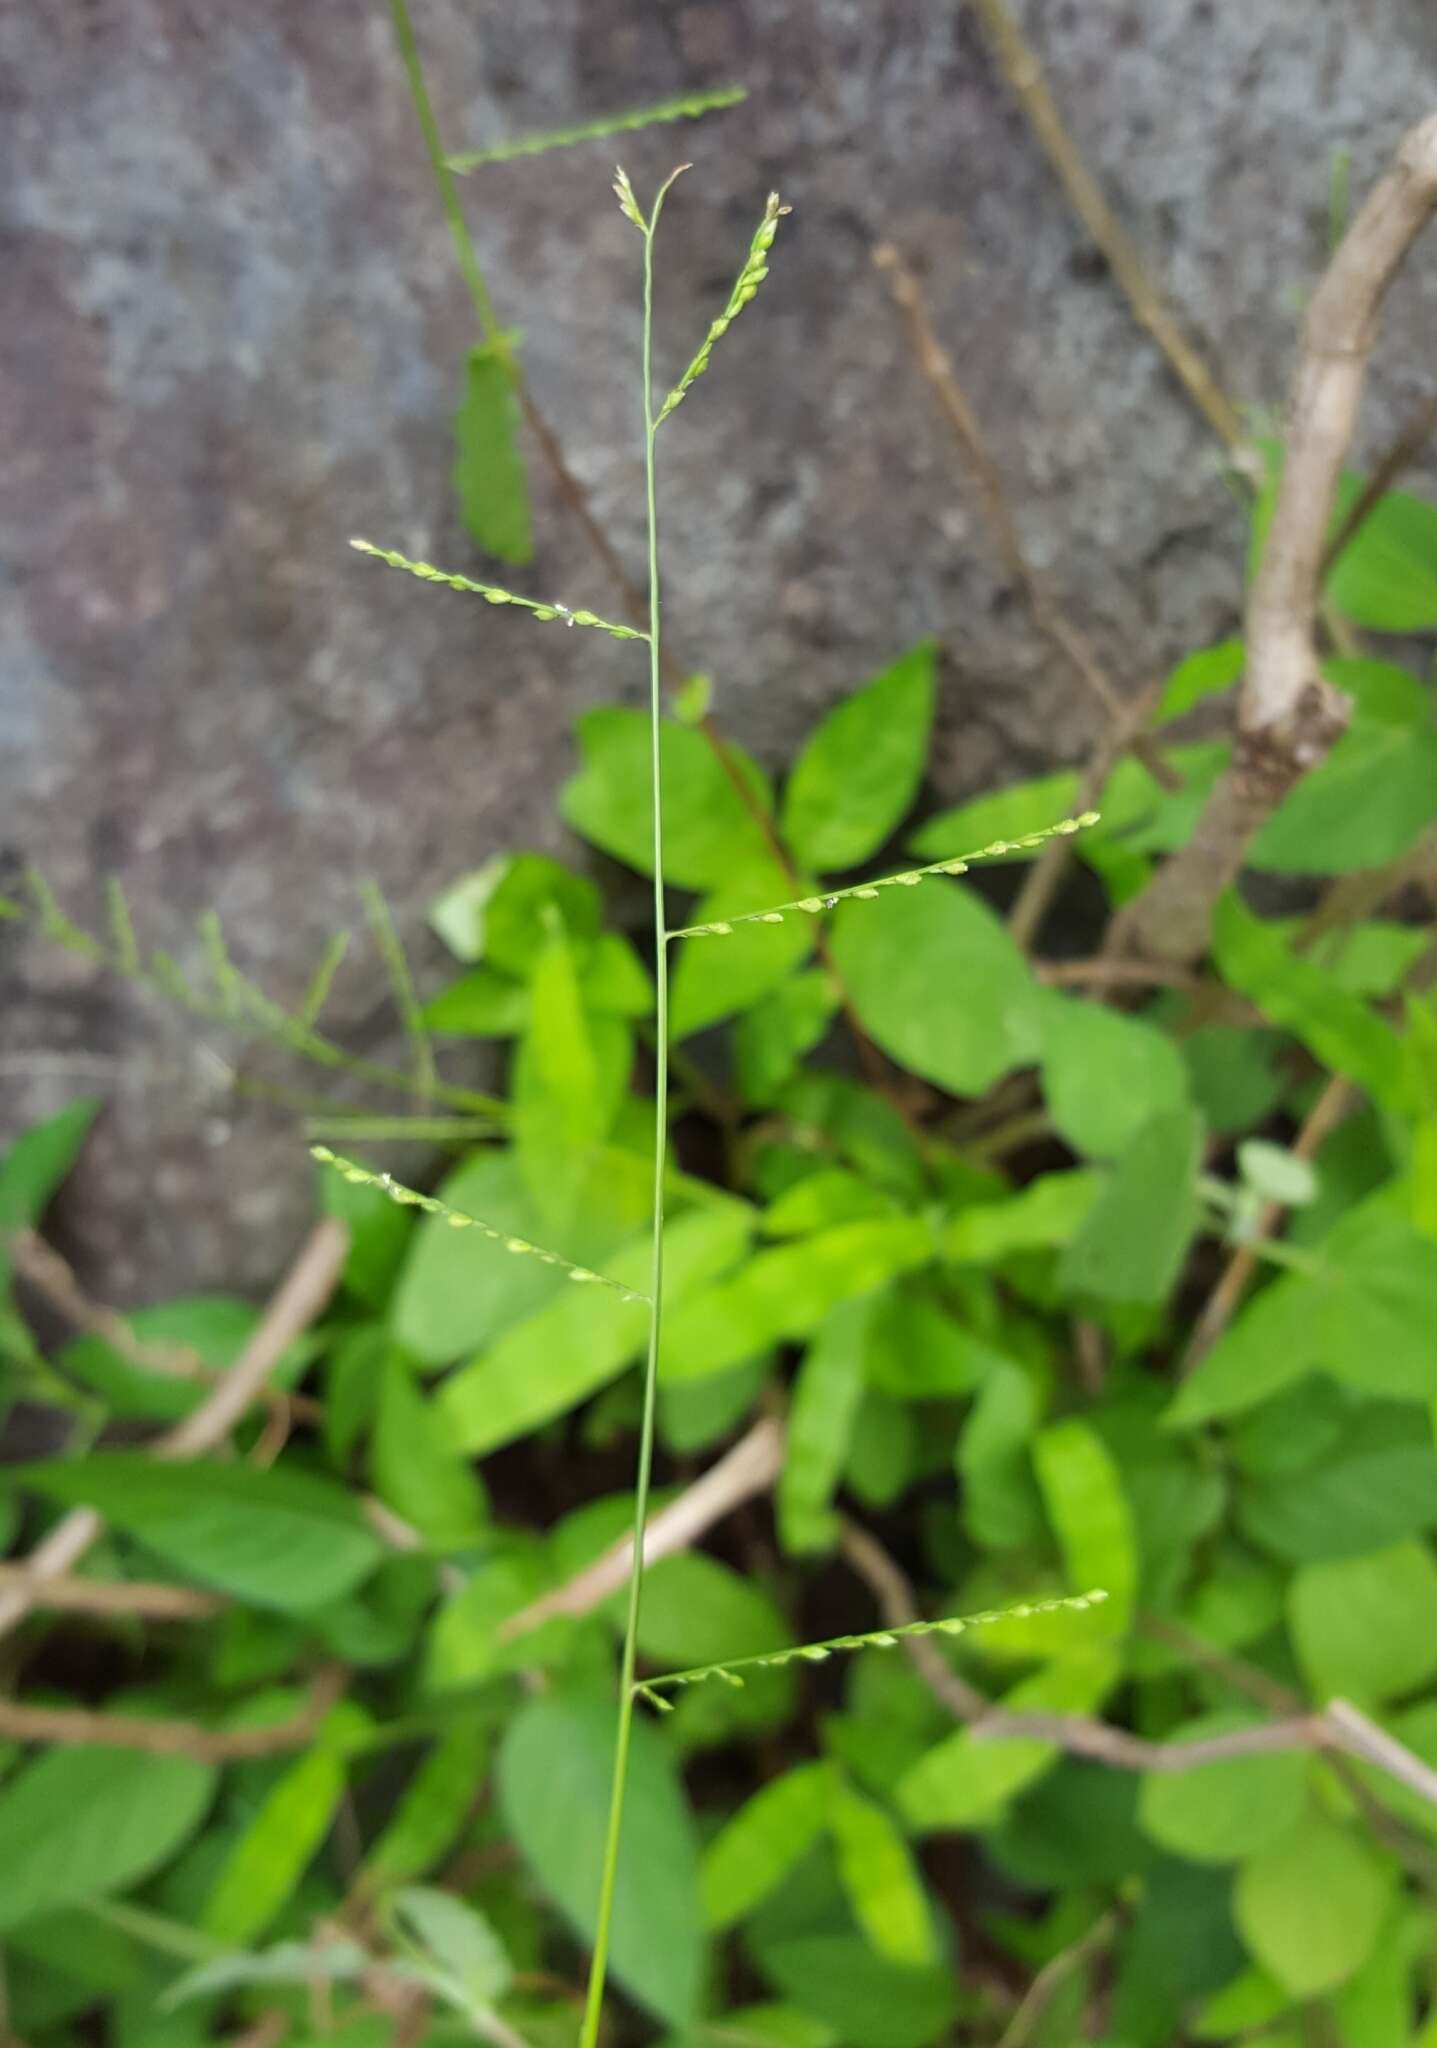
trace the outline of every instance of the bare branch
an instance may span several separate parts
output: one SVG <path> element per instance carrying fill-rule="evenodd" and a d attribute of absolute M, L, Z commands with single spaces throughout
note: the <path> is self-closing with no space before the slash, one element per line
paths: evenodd
<path fill-rule="evenodd" d="M 223 1611 L 228 1603 L 220 1596 L 187 1587 L 157 1582 L 119 1579 L 107 1580 L 62 1576 L 44 1577 L 25 1564 L 0 1563 L 0 1592 L 15 1590 L 37 1607 L 104 1617 L 123 1617 L 157 1621 L 173 1621 L 209 1618 Z"/>
<path fill-rule="evenodd" d="M 1168 960 L 1193 960 L 1207 944 L 1212 905 L 1238 874 L 1252 838 L 1298 780 L 1323 760 L 1347 724 L 1351 704 L 1321 676 L 1316 629 L 1330 518 L 1352 435 L 1383 298 L 1409 248 L 1437 209 L 1437 117 L 1431 117 L 1406 135 L 1391 171 L 1380 181 L 1351 225 L 1311 300 L 1291 396 L 1285 458 L 1273 519 L 1246 609 L 1248 668 L 1240 692 L 1234 762 L 1212 793 L 1190 841 L 1114 925 L 1115 946 Z"/>
<path fill-rule="evenodd" d="M 1122 1926 L 1122 1916 L 1116 1909 L 1099 1917 L 1079 1939 L 1057 1953 L 1037 1973 L 999 2040 L 996 2048 L 1026 2048 L 1057 1991 L 1068 1977 L 1106 1947 Z"/>
<path fill-rule="evenodd" d="M 338 1281 L 350 1241 L 346 1224 L 328 1217 L 315 1226 L 236 1363 L 204 1402 L 151 1447 L 154 1456 L 176 1459 L 196 1458 L 221 1442 L 253 1401 L 288 1347 L 324 1307 Z M 27 1584 L 0 1591 L 0 1636 L 16 1626 L 35 1604 L 38 1586 L 67 1574 L 103 1533 L 103 1519 L 90 1507 L 69 1510 L 40 1543 L 23 1568 Z"/>
<path fill-rule="evenodd" d="M 1134 244 L 1122 228 L 1062 120 L 1034 53 L 1012 17 L 1005 0 L 972 0 L 998 65 L 1075 209 L 1112 270 L 1140 324 L 1151 334 L 1196 406 L 1229 450 L 1244 451 L 1247 440 L 1240 416 L 1192 344 L 1183 336 L 1174 316 L 1151 281 Z"/>
<path fill-rule="evenodd" d="M 343 1672 L 334 1667 L 321 1674 L 301 1712 L 280 1723 L 218 1731 L 184 1720 L 118 1715 L 84 1709 L 37 1707 L 0 1699 L 0 1739 L 28 1743 L 114 1747 L 219 1764 L 273 1756 L 306 1746 L 343 1691 Z"/>
<path fill-rule="evenodd" d="M 785 1441 L 783 1426 L 775 1417 L 763 1417 L 712 1467 L 647 1524 L 644 1545 L 645 1566 L 693 1545 L 715 1523 L 744 1501 L 770 1489 L 782 1467 Z M 546 1594 L 506 1620 L 499 1629 L 500 1640 L 509 1641 L 560 1615 L 580 1616 L 590 1612 L 627 1582 L 633 1559 L 633 1537 L 626 1537 L 562 1586 Z"/>

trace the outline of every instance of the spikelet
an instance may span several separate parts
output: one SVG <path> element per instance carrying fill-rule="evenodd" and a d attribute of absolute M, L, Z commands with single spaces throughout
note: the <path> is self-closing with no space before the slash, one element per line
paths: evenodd
<path fill-rule="evenodd" d="M 649 232 L 648 225 L 640 209 L 627 173 L 621 165 L 616 167 L 613 189 L 619 201 L 621 211 L 645 236 Z"/>
<path fill-rule="evenodd" d="M 679 97 L 564 129 L 526 135 L 487 148 L 457 153 L 446 158 L 448 169 L 464 176 L 482 167 L 605 138 L 611 135 L 692 118 L 736 105 L 747 98 L 747 88 L 733 84 Z"/>
<path fill-rule="evenodd" d="M 852 1654 L 872 1647 L 889 1648 L 904 1639 L 939 1634 L 954 1636 L 985 1625 L 1064 1611 L 1082 1612 L 1107 1600 L 1106 1592 L 1098 1588 L 1085 1593 L 1026 1602 L 1005 1609 L 984 1611 L 965 1617 L 950 1617 L 822 1640 L 777 1651 L 714 1663 L 635 1682 L 634 1693 L 660 1712 L 672 1711 L 673 1703 L 661 1695 L 659 1688 L 682 1688 L 714 1680 L 735 1688 L 743 1687 L 742 1671 L 781 1667 L 794 1662 L 824 1663 L 832 1654 Z"/>
<path fill-rule="evenodd" d="M 655 421 L 656 427 L 680 404 L 694 381 L 707 369 L 714 345 L 726 332 L 738 314 L 756 295 L 759 287 L 768 274 L 766 258 L 776 235 L 778 220 L 792 209 L 780 204 L 779 195 L 775 191 L 769 195 L 761 222 L 723 313 L 712 323 L 698 352 L 675 387 L 667 395 Z"/>
<path fill-rule="evenodd" d="M 622 640 L 646 641 L 649 636 L 645 632 L 606 620 L 585 609 L 571 609 L 563 604 L 538 602 L 496 586 L 481 583 L 457 574 L 446 572 L 429 563 L 409 558 L 395 550 L 384 549 L 362 538 L 353 538 L 349 544 L 356 550 L 427 582 L 438 583 L 462 592 L 480 595 L 490 604 L 518 606 L 542 621 L 560 620 L 570 627 L 578 626 L 596 629 Z"/>
<path fill-rule="evenodd" d="M 668 939 L 729 935 L 736 926 L 758 923 L 780 924 L 790 912 L 818 915 L 847 900 L 874 901 L 885 888 L 916 886 L 925 880 L 942 875 L 963 875 L 974 862 L 999 857 L 1016 850 L 1033 848 L 1056 836 L 1070 835 L 1098 823 L 1100 813 L 1088 811 L 1012 840 L 999 840 L 977 850 L 867 882 L 791 900 L 727 919 L 677 929 L 667 934 Z"/>
<path fill-rule="evenodd" d="M 424 1194 L 399 1182 L 388 1172 L 370 1170 L 318 1143 L 309 1148 L 315 1160 L 339 1172 L 347 1182 L 375 1187 L 396 1203 L 445 1217 L 452 1228 L 476 1228 L 482 1235 L 514 1254 L 536 1256 L 547 1264 L 563 1269 L 573 1282 L 598 1284 L 610 1289 L 631 1303 L 648 1302 L 648 1297 L 604 1275 L 577 1264 L 551 1250 L 455 1208 L 435 1196 Z"/>

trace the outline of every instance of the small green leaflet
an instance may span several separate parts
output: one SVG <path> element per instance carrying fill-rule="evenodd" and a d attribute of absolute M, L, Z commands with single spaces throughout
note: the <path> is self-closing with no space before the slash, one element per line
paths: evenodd
<path fill-rule="evenodd" d="M 533 558 L 533 544 L 529 497 L 523 458 L 518 443 L 519 414 L 509 356 L 510 341 L 503 351 L 490 343 L 470 350 L 466 361 L 464 391 L 454 419 L 455 453 L 453 481 L 465 528 L 482 549 L 510 566 L 523 566 Z"/>

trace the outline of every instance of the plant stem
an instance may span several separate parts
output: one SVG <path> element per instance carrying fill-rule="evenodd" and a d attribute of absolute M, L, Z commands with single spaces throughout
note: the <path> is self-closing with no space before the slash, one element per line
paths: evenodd
<path fill-rule="evenodd" d="M 646 480 L 649 618 L 651 778 L 653 825 L 653 921 L 657 994 L 652 1248 L 649 1291 L 651 1302 L 633 1522 L 633 1551 L 621 1665 L 619 1707 L 611 1796 L 595 1938 L 579 2048 L 596 2048 L 602 2008 L 622 1830 L 623 1808 L 634 1711 L 637 1632 L 644 1572 L 644 1537 L 652 1465 L 662 1304 L 665 1171 L 667 1163 L 668 1024 L 668 937 L 664 899 L 661 752 L 662 679 L 660 629 L 660 597 L 652 360 L 654 234 L 671 178 L 657 195 L 644 236 L 642 369 Z"/>

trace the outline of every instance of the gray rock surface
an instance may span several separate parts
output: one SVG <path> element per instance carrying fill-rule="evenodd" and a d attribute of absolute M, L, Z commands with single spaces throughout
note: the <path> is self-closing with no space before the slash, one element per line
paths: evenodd
<path fill-rule="evenodd" d="M 45 867 L 72 909 L 94 916 L 104 874 L 124 881 L 150 942 L 191 957 L 193 915 L 217 907 L 243 960 L 277 993 L 297 991 L 329 930 L 357 920 L 356 878 L 376 875 L 432 967 L 419 916 L 437 886 L 499 847 L 565 845 L 551 807 L 579 707 L 642 690 L 633 648 L 537 629 L 361 564 L 344 544 L 351 532 L 483 573 L 451 507 L 449 425 L 470 324 L 381 5 L 344 0 L 71 0 L 64 7 L 0 9 L 4 317 L 1 328 L 0 848 Z M 1001 573 L 870 261 L 874 241 L 893 236 L 924 270 L 938 326 L 994 439 L 1031 547 L 1128 688 L 1234 622 L 1244 522 L 1213 443 L 1103 272 L 963 9 L 897 0 L 524 0 L 517 6 L 414 0 L 446 139 L 454 148 L 738 78 L 752 98 L 698 125 L 623 138 L 623 158 L 643 191 L 680 155 L 696 161 L 665 225 L 660 364 L 678 366 L 722 298 L 769 184 L 793 202 L 762 305 L 737 328 L 663 447 L 670 632 L 693 664 L 713 672 L 723 725 L 773 764 L 842 691 L 923 633 L 948 651 L 934 792 L 948 799 L 1083 752 L 1093 714 L 1039 644 Z M 1027 0 L 1017 8 L 1077 137 L 1159 280 L 1233 395 L 1260 408 L 1281 401 L 1300 305 L 1326 247 L 1330 163 L 1345 150 L 1360 193 L 1408 124 L 1437 103 L 1437 13 L 1428 0 Z M 91 1084 L 111 1100 L 58 1222 L 88 1273 L 115 1298 L 268 1282 L 302 1231 L 311 1191 L 290 1118 L 228 1099 L 199 1034 L 148 1000 L 12 929 L 5 935 L 0 1124 L 6 1131 Z M 611 143 L 489 169 L 465 193 L 501 317 L 524 331 L 528 374 L 625 558 L 640 557 L 641 474 L 635 427 L 636 245 L 608 195 Z M 1395 292 L 1363 429 L 1374 446 L 1426 389 L 1437 322 L 1437 253 L 1430 244 Z M 608 609 L 614 600 L 572 520 L 537 476 L 538 559 L 525 588 Z M 335 1015 L 357 1045 L 383 1043 L 383 982 L 370 966 L 345 971 Z"/>

